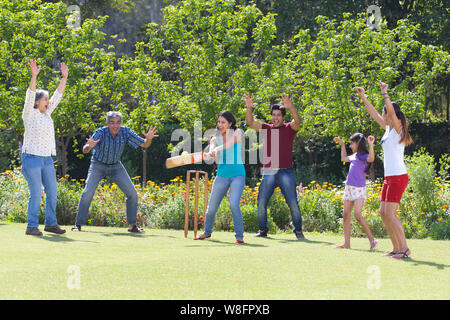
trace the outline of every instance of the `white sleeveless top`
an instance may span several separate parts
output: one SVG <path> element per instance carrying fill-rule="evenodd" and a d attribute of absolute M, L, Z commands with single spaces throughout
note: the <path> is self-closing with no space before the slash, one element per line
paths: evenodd
<path fill-rule="evenodd" d="M 404 143 L 400 143 L 401 137 L 393 127 L 391 131 L 389 127 L 390 126 L 386 126 L 386 130 L 380 142 L 383 150 L 384 156 L 384 176 L 402 175 L 407 173 L 406 166 L 404 162 L 404 153 L 405 145 Z"/>

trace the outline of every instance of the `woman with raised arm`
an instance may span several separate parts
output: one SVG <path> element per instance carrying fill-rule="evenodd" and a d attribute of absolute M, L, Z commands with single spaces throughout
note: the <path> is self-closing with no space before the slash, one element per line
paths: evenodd
<path fill-rule="evenodd" d="M 412 143 L 412 139 L 409 133 L 407 121 L 405 116 L 397 103 L 391 101 L 387 92 L 388 85 L 380 81 L 380 86 L 385 102 L 381 116 L 377 111 L 372 104 L 368 101 L 363 88 L 357 87 L 356 90 L 363 101 L 366 108 L 371 117 L 386 131 L 380 142 L 384 155 L 384 181 L 381 195 L 380 214 L 393 245 L 393 250 L 385 255 L 399 259 L 407 257 L 411 254 L 411 250 L 407 246 L 405 234 L 400 220 L 397 216 L 397 211 L 402 195 L 408 184 L 408 176 L 404 159 L 404 147 Z"/>
<path fill-rule="evenodd" d="M 42 232 L 38 229 L 39 219 L 38 220 L 41 198 L 41 186 L 43 185 L 46 196 L 45 207 L 45 231 L 61 234 L 66 231 L 58 226 L 56 216 L 57 190 L 57 183 L 55 170 L 52 157 L 56 155 L 56 148 L 53 122 L 51 115 L 61 100 L 65 87 L 68 76 L 68 69 L 65 63 L 61 63 L 61 68 L 62 78 L 58 87 L 50 99 L 48 91 L 36 89 L 37 76 L 41 69 L 33 59 L 29 63 L 32 75 L 30 84 L 27 90 L 22 116 L 24 123 L 25 130 L 22 151 L 22 172 L 28 184 L 30 195 L 28 203 L 26 235 L 42 235 Z"/>

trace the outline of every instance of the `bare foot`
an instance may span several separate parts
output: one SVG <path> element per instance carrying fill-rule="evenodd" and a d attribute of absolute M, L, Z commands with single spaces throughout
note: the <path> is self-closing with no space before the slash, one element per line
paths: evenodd
<path fill-rule="evenodd" d="M 374 239 L 370 240 L 370 250 L 374 250 L 378 244 L 378 243 L 377 239 L 373 238 Z"/>

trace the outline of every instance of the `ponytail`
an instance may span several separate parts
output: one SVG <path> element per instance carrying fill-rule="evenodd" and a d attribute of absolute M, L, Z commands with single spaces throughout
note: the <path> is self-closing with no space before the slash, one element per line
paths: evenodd
<path fill-rule="evenodd" d="M 397 117 L 401 122 L 402 123 L 402 127 L 401 138 L 400 143 L 404 143 L 406 147 L 407 146 L 413 143 L 412 137 L 410 135 L 408 128 L 408 124 L 406 118 L 404 114 L 400 109 L 400 106 L 395 102 L 391 102 L 394 107 L 395 113 Z"/>

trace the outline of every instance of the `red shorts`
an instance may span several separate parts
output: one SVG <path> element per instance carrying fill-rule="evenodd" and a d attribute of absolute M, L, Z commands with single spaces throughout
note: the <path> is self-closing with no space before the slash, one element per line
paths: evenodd
<path fill-rule="evenodd" d="M 387 202 L 391 202 L 400 203 L 400 201 L 409 181 L 408 174 L 402 174 L 404 175 L 387 176 L 385 177 L 381 193 L 381 201 Z"/>

